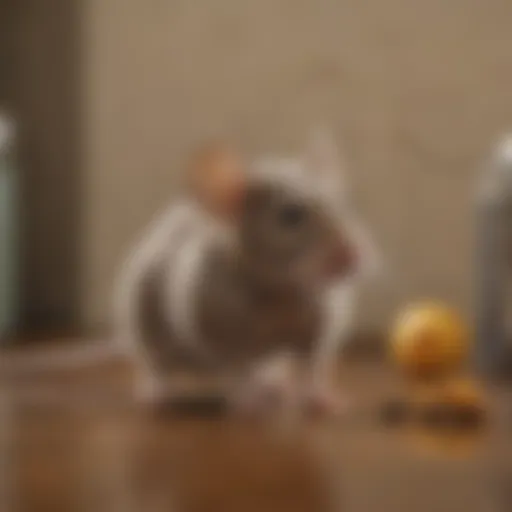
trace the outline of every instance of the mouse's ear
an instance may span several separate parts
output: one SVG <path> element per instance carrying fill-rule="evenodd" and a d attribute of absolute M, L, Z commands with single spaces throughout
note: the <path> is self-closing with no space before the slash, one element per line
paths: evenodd
<path fill-rule="evenodd" d="M 313 172 L 318 174 L 318 176 L 332 192 L 341 195 L 346 195 L 346 186 L 344 172 L 344 167 L 337 144 L 331 131 L 324 126 L 318 125 L 311 130 L 305 154 L 305 157 L 308 168 Z"/>
<path fill-rule="evenodd" d="M 245 191 L 245 178 L 244 167 L 240 155 L 228 145 L 221 143 L 211 143 L 200 148 L 194 155 L 190 163 L 188 178 L 192 193 L 208 211 L 216 215 L 226 218 L 235 216 L 239 210 Z"/>

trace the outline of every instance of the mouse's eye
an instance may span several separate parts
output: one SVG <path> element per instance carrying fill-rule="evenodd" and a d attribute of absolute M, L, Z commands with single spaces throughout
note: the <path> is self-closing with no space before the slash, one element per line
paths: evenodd
<path fill-rule="evenodd" d="M 282 205 L 278 211 L 278 220 L 280 224 L 284 227 L 288 228 L 292 228 L 300 226 L 307 220 L 308 214 L 307 210 L 299 204 L 291 203 L 289 204 Z"/>

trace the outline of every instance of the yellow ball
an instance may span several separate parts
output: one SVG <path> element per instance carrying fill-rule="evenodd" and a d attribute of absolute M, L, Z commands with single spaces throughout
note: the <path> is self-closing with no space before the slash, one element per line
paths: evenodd
<path fill-rule="evenodd" d="M 458 314 L 450 308 L 441 304 L 431 303 L 413 305 L 405 309 L 398 317 L 392 329 L 391 338 L 391 354 L 393 359 L 407 375 L 418 377 L 431 377 L 444 375 L 455 370 L 463 361 L 467 355 L 469 335 L 465 324 Z"/>

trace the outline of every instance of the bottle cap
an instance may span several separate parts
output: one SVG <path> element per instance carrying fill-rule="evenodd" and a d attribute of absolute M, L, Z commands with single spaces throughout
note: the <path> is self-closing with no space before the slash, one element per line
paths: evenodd
<path fill-rule="evenodd" d="M 503 163 L 506 163 L 512 165 L 512 134 L 508 134 L 504 137 L 503 137 L 498 146 L 498 155 L 501 159 Z"/>
<path fill-rule="evenodd" d="M 486 166 L 484 174 L 481 179 L 478 194 L 479 199 L 485 202 L 491 201 L 502 203 L 508 202 L 512 197 L 512 133 L 501 138 Z"/>

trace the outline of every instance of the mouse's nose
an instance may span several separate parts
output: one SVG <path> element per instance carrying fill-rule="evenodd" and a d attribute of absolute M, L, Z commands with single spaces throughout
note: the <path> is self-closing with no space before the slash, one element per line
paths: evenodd
<path fill-rule="evenodd" d="M 346 241 L 342 241 L 337 243 L 336 243 L 329 259 L 329 271 L 335 276 L 342 276 L 354 272 L 358 266 L 359 256 L 356 247 Z"/>

